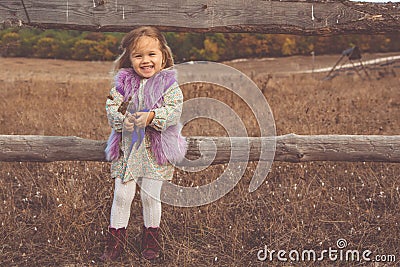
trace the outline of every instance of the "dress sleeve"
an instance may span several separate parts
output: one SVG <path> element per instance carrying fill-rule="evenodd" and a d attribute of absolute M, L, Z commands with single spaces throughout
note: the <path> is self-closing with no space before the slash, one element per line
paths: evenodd
<path fill-rule="evenodd" d="M 177 82 L 175 82 L 167 89 L 163 96 L 164 101 L 164 105 L 162 107 L 150 110 L 155 112 L 155 116 L 149 126 L 150 126 L 159 131 L 164 131 L 170 126 L 178 124 L 182 113 L 183 96 L 182 92 Z"/>
<path fill-rule="evenodd" d="M 115 131 L 120 132 L 122 131 L 123 121 L 125 117 L 125 115 L 120 112 L 119 108 L 123 101 L 123 96 L 117 91 L 115 87 L 114 86 L 111 90 L 106 102 L 106 108 L 107 116 L 109 124 Z"/>

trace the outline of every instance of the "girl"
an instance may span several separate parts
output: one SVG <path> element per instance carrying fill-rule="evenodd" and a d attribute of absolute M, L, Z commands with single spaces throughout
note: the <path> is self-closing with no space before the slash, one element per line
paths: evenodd
<path fill-rule="evenodd" d="M 111 170 L 111 175 L 115 180 L 114 196 L 111 211 L 108 238 L 104 254 L 99 258 L 103 261 L 114 261 L 119 257 L 125 245 L 127 238 L 126 230 L 130 215 L 130 207 L 135 194 L 136 184 L 140 185 L 140 194 L 142 202 L 144 222 L 141 251 L 143 258 L 151 260 L 160 256 L 160 245 L 158 240 L 161 215 L 160 193 L 163 181 L 172 179 L 174 168 L 171 162 L 178 162 L 184 158 L 186 151 L 187 143 L 180 133 L 181 127 L 179 121 L 182 110 L 183 96 L 176 80 L 175 70 L 167 69 L 173 66 L 172 54 L 163 35 L 154 27 L 140 27 L 126 34 L 121 43 L 124 53 L 116 60 L 115 69 L 115 83 L 106 102 L 107 117 L 112 131 L 107 143 L 106 154 L 107 159 L 112 161 Z"/>

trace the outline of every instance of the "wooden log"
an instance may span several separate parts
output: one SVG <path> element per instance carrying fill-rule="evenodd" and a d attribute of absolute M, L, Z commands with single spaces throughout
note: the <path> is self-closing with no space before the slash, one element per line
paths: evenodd
<path fill-rule="evenodd" d="M 40 0 L 2 0 L 0 4 L 0 23 L 6 24 L 25 25 L 43 28 L 73 29 L 95 31 L 117 31 L 126 32 L 137 26 L 146 25 L 156 26 L 165 31 L 218 32 L 243 32 L 280 33 L 310 35 L 319 35 L 349 33 L 365 33 L 400 32 L 400 3 L 379 4 L 375 3 L 356 3 L 348 1 L 307 1 L 223 0 L 205 1 L 193 0 L 181 1 L 177 0 L 135 1 L 122 0 L 116 1 L 107 0 L 103 1 L 59 0 L 50 1 Z"/>
<path fill-rule="evenodd" d="M 212 164 L 222 164 L 231 161 L 262 161 L 271 160 L 275 146 L 270 144 L 276 143 L 275 161 L 296 162 L 321 161 L 375 162 L 387 162 L 400 163 L 400 135 L 392 136 L 368 135 L 316 135 L 304 136 L 292 134 L 282 136 L 261 138 L 255 137 L 242 137 L 188 137 L 189 147 L 187 154 L 187 158 L 192 160 L 197 159 L 196 164 L 184 164 L 189 165 L 207 165 L 206 162 L 212 162 Z M 42 136 L 20 135 L 0 135 L 0 161 L 12 162 L 21 161 L 43 162 L 62 161 L 105 161 L 104 155 L 105 141 L 90 140 L 72 136 Z M 266 158 L 260 158 L 260 152 L 262 145 L 271 151 Z M 231 159 L 231 150 L 232 146 L 237 153 L 235 157 Z"/>

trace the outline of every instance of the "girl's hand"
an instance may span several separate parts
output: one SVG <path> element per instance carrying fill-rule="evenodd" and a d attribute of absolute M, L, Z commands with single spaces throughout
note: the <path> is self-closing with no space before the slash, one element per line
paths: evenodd
<path fill-rule="evenodd" d="M 144 128 L 149 125 L 152 121 L 155 115 L 155 112 L 153 111 L 149 111 L 151 112 L 137 112 L 133 114 L 133 121 L 135 125 L 141 128 Z"/>
<path fill-rule="evenodd" d="M 134 129 L 135 124 L 134 121 L 134 116 L 130 114 L 126 116 L 124 120 L 124 126 L 125 130 L 129 131 L 133 131 Z"/>

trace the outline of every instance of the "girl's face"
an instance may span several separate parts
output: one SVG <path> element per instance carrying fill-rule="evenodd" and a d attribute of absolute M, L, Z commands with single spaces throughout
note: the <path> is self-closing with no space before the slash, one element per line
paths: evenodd
<path fill-rule="evenodd" d="M 139 38 L 139 39 L 135 48 L 130 55 L 130 59 L 133 67 L 136 73 L 140 76 L 144 78 L 149 78 L 161 70 L 163 66 L 163 57 L 162 52 L 160 49 L 160 45 L 158 40 L 147 36 L 143 36 Z"/>

